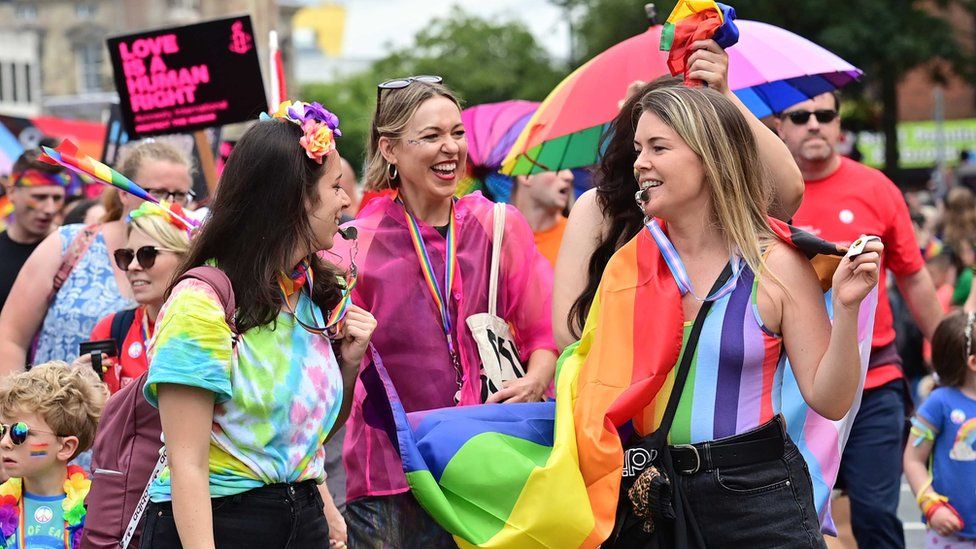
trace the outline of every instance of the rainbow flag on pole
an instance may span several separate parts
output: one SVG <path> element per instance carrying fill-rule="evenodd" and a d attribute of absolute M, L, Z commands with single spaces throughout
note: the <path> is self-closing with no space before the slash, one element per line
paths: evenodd
<path fill-rule="evenodd" d="M 597 547 L 610 535 L 614 523 L 623 463 L 623 447 L 618 429 L 629 425 L 642 433 L 652 433 L 660 420 L 658 396 L 669 396 L 682 343 L 683 315 L 679 290 L 653 238 L 644 230 L 610 259 L 579 342 L 565 351 L 558 365 L 556 402 L 482 405 L 406 413 L 376 351 L 361 378 L 372 402 L 389 402 L 388 432 L 400 451 L 406 476 L 416 500 L 464 547 L 548 548 Z M 856 407 L 841 422 L 828 421 L 808 410 L 791 376 L 784 383 L 782 408 L 792 435 L 811 468 L 821 518 L 827 513 L 827 500 Z M 841 254 L 837 247 L 771 219 L 774 230 L 783 241 L 808 253 L 808 257 Z M 862 352 L 862 381 L 867 368 L 877 291 L 862 303 L 858 336 Z M 817 269 L 828 281 L 832 269 Z M 830 530 L 829 516 L 823 528 Z"/>
<path fill-rule="evenodd" d="M 661 34 L 660 49 L 669 52 L 667 64 L 672 75 L 686 74 L 688 57 L 691 53 L 690 48 L 693 43 L 700 40 L 713 39 L 723 48 L 728 48 L 738 42 L 739 32 L 733 21 L 736 16 L 734 8 L 711 0 L 679 0 L 663 27 Z M 701 85 L 696 81 L 691 81 L 686 77 L 686 85 Z"/>

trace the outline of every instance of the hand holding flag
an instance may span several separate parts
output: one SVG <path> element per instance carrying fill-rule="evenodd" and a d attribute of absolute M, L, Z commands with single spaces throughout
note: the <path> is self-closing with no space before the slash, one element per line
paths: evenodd
<path fill-rule="evenodd" d="M 670 52 L 667 64 L 672 75 L 685 74 L 685 86 L 700 86 L 702 82 L 691 77 L 687 70 L 690 65 L 690 58 L 697 48 L 692 48 L 695 42 L 712 39 L 723 49 L 730 47 L 738 41 L 739 33 L 734 23 L 735 11 L 732 7 L 717 3 L 713 0 L 679 0 L 664 26 L 661 35 L 660 50 Z"/>

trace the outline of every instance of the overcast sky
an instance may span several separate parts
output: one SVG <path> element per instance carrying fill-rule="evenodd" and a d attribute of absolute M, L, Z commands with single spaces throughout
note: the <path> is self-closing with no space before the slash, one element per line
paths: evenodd
<path fill-rule="evenodd" d="M 347 17 L 343 50 L 344 55 L 353 58 L 378 58 L 389 52 L 391 46 L 398 47 L 410 44 L 415 34 L 430 23 L 434 18 L 448 15 L 452 6 L 458 5 L 470 13 L 491 20 L 505 21 L 515 19 L 524 22 L 542 45 L 556 58 L 567 58 L 569 48 L 569 35 L 562 11 L 544 0 L 346 0 L 342 3 L 347 7 Z"/>

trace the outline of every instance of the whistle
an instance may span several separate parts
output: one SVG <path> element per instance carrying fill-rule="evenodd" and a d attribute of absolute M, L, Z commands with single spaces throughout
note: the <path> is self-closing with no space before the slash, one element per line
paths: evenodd
<path fill-rule="evenodd" d="M 351 226 L 346 228 L 339 228 L 338 232 L 342 238 L 349 241 L 353 241 L 357 239 L 358 235 L 358 231 L 356 227 Z"/>

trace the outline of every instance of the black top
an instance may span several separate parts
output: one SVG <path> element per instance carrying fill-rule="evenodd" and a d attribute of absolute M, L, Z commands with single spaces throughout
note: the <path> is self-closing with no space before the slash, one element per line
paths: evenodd
<path fill-rule="evenodd" d="M 449 223 L 448 225 L 438 226 L 434 226 L 434 228 L 437 232 L 441 234 L 441 236 L 446 238 L 449 226 Z"/>
<path fill-rule="evenodd" d="M 1 310 L 21 268 L 33 251 L 39 245 L 40 241 L 30 244 L 23 244 L 15 242 L 10 238 L 7 232 L 3 230 L 0 234 L 0 308 Z"/>

